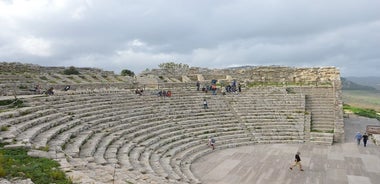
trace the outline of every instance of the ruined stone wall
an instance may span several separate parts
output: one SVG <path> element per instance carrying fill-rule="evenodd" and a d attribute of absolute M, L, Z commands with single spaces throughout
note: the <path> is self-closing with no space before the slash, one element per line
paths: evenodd
<path fill-rule="evenodd" d="M 229 75 L 236 79 L 240 81 L 245 81 L 268 82 L 277 82 L 300 83 L 308 83 L 312 82 L 327 83 L 337 80 L 340 80 L 340 73 L 338 69 L 334 67 L 326 67 L 304 68 L 285 67 L 273 66 L 264 66 L 260 67 L 253 67 L 245 69 L 233 69 L 215 70 L 211 70 L 204 72 L 199 71 L 205 75 L 214 75 L 218 77 L 223 74 L 224 75 Z"/>
<path fill-rule="evenodd" d="M 70 68 L 68 67 L 56 67 L 50 66 L 46 67 L 33 64 L 27 64 L 15 62 L 7 63 L 9 62 L 0 62 L 0 72 L 3 73 L 9 72 L 18 73 L 52 73 L 50 74 L 58 73 L 62 73 L 64 70 Z M 100 69 L 96 68 L 82 67 L 76 67 L 76 68 L 79 72 L 83 74 L 96 73 L 108 75 L 114 75 L 114 71 L 104 71 Z"/>
<path fill-rule="evenodd" d="M 309 83 L 322 84 L 332 83 L 335 81 L 340 81 L 340 73 L 338 69 L 334 67 L 324 67 L 302 68 L 291 67 L 275 66 L 261 66 L 257 67 L 248 67 L 225 69 L 211 69 L 195 67 L 190 68 L 187 74 L 179 74 L 182 75 L 187 75 L 191 79 L 197 79 L 199 75 L 203 76 L 204 80 L 209 80 L 213 79 L 224 80 L 228 79 L 232 80 L 235 79 L 241 82 L 260 82 L 267 83 L 265 82 L 286 83 L 298 83 L 311 84 Z M 150 75 L 165 76 L 161 69 L 155 69 L 141 75 Z M 176 78 L 181 78 L 181 76 L 177 76 Z"/>

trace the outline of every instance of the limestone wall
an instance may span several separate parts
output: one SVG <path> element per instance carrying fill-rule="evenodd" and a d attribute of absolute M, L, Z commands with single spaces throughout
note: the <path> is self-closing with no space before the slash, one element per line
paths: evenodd
<path fill-rule="evenodd" d="M 209 76 L 211 75 L 215 75 L 215 77 L 220 78 L 220 75 L 229 75 L 234 77 L 235 79 L 243 81 L 271 82 L 295 82 L 293 83 L 302 82 L 312 82 L 327 83 L 336 80 L 340 80 L 340 73 L 338 69 L 334 67 L 326 67 L 304 68 L 285 67 L 273 66 L 261 66 L 263 67 L 258 67 L 239 69 L 219 70 L 199 71 L 201 74 Z"/>
<path fill-rule="evenodd" d="M 46 67 L 33 64 L 27 64 L 15 62 L 0 62 L 0 73 L 5 73 L 9 72 L 18 73 L 26 73 L 24 72 L 31 73 L 62 73 L 64 70 L 70 68 L 68 67 L 56 67 L 50 66 Z M 91 73 L 95 73 L 112 75 L 115 73 L 112 71 L 104 71 L 100 69 L 96 68 L 83 67 L 81 68 L 75 68 L 81 73 L 86 74 Z"/>

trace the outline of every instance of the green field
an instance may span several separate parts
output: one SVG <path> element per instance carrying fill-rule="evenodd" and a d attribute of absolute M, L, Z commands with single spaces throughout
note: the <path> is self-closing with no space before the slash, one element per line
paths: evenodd
<path fill-rule="evenodd" d="M 375 91 L 355 90 L 343 90 L 343 103 L 351 106 L 368 109 L 372 109 L 378 112 L 380 112 L 380 91 Z"/>

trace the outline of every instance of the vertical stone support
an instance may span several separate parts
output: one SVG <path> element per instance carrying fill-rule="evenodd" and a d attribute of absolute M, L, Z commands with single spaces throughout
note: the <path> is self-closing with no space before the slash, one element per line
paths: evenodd
<path fill-rule="evenodd" d="M 341 82 L 339 77 L 338 79 L 334 80 L 333 83 L 333 93 L 335 94 L 335 98 L 334 107 L 335 113 L 334 132 L 334 142 L 336 142 L 340 143 L 344 142 L 344 128 L 343 109 L 343 102 L 342 97 Z"/>
<path fill-rule="evenodd" d="M 310 138 L 311 126 L 311 116 L 310 112 L 305 111 L 304 122 L 304 129 L 305 139 L 304 137 L 305 142 L 310 142 Z"/>

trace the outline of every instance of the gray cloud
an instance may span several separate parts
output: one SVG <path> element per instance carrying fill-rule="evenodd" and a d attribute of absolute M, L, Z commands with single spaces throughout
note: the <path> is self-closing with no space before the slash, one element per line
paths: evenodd
<path fill-rule="evenodd" d="M 0 1 L 0 61 L 15 61 L 53 66 L 97 67 L 118 72 L 127 67 L 137 73 L 147 68 L 157 68 L 160 62 L 175 61 L 195 66 L 214 68 L 243 65 L 277 65 L 303 67 L 314 66 L 338 66 L 343 76 L 358 76 L 379 75 L 375 68 L 380 68 L 380 55 L 378 51 L 380 36 L 380 1 L 366 0 L 361 1 L 351 0 L 338 0 L 334 1 L 318 0 L 310 2 L 301 0 L 289 1 L 274 0 L 262 1 L 241 0 L 235 1 L 222 0 L 218 1 L 207 0 L 199 1 L 165 0 L 150 1 L 146 0 L 137 1 L 127 0 L 110 1 L 92 0 L 73 0 L 59 1 L 49 0 L 29 1 L 25 0 L 13 1 Z"/>

